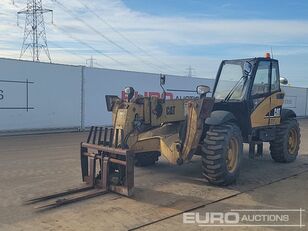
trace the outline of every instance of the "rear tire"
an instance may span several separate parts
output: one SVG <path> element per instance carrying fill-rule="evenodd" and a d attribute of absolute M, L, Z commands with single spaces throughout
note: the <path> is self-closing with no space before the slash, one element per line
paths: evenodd
<path fill-rule="evenodd" d="M 204 140 L 204 143 L 201 149 L 202 151 L 202 160 L 203 174 L 206 179 L 212 184 L 217 185 L 227 185 L 231 184 L 235 182 L 239 174 L 243 153 L 243 140 L 240 129 L 236 124 L 232 123 L 229 123 L 221 125 L 215 126 L 211 126 L 208 131 Z"/>
<path fill-rule="evenodd" d="M 146 153 L 139 153 L 135 155 L 135 166 L 140 167 L 144 167 L 153 165 L 158 161 L 160 154 L 161 153 L 155 152 L 148 152 Z"/>
<path fill-rule="evenodd" d="M 276 133 L 276 137 L 274 141 L 270 142 L 270 153 L 273 160 L 277 162 L 287 163 L 292 162 L 297 158 L 299 149 L 300 147 L 300 130 L 298 122 L 296 119 L 290 119 L 283 121 L 277 128 Z"/>

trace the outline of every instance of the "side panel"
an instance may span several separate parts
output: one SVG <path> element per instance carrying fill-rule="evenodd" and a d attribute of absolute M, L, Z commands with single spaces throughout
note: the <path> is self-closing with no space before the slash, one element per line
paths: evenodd
<path fill-rule="evenodd" d="M 157 104 L 152 103 L 152 110 L 151 115 L 152 121 L 151 125 L 154 126 L 158 126 L 162 123 L 184 120 L 185 120 L 185 112 L 184 107 L 183 100 L 169 100 L 162 104 L 161 105 L 160 103 L 162 112 L 161 116 L 159 116 L 155 115 L 154 110 L 155 112 L 155 107 Z"/>
<path fill-rule="evenodd" d="M 281 95 L 281 91 L 266 98 L 258 104 L 258 105 L 252 113 L 251 116 L 251 120 L 252 128 L 260 127 L 263 126 L 279 124 L 280 122 L 280 114 L 281 110 L 277 110 L 275 111 L 274 109 L 281 107 L 283 103 L 283 99 L 282 99 L 278 96 Z M 274 113 L 271 115 L 272 110 Z"/>
<path fill-rule="evenodd" d="M 280 124 L 281 120 L 281 114 L 282 106 L 284 102 L 284 100 L 285 94 L 280 92 L 272 95 L 270 100 L 271 102 L 270 112 L 267 115 L 267 116 L 269 119 L 269 125 L 276 125 Z"/>

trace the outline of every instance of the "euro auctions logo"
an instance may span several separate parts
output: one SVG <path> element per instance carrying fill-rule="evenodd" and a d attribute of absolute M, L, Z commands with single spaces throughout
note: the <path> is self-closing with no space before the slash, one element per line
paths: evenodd
<path fill-rule="evenodd" d="M 184 213 L 183 216 L 183 223 L 186 224 L 196 224 L 200 225 L 207 224 L 237 224 L 240 222 L 240 218 L 239 213 L 231 212 L 224 213 L 220 212 L 206 212 L 205 214 L 195 213 L 191 213 L 193 212 L 189 213 Z"/>
<path fill-rule="evenodd" d="M 183 214 L 183 224 L 197 225 L 201 227 L 227 226 L 242 227 L 297 227 L 301 228 L 306 226 L 303 221 L 303 213 L 306 210 L 300 209 L 286 209 L 282 210 L 276 209 L 233 209 L 227 212 L 206 212 L 202 213 L 198 212 L 189 212 Z"/>

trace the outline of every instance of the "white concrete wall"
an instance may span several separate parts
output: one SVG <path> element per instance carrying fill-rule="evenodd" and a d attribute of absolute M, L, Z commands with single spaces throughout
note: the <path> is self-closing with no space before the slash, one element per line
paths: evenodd
<path fill-rule="evenodd" d="M 6 59 L 0 59 L 0 132 L 15 131 L 25 131 L 41 129 L 78 129 L 94 125 L 109 125 L 111 122 L 111 114 L 106 111 L 105 98 L 105 94 L 110 94 L 117 95 L 121 97 L 123 89 L 127 86 L 133 86 L 138 93 L 143 95 L 156 94 L 160 94 L 162 91 L 159 85 L 159 74 L 154 74 L 133 72 L 72 66 L 38 63 Z M 191 78 L 175 76 L 167 76 L 165 87 L 169 98 L 186 97 L 195 97 L 196 93 L 168 91 L 167 89 L 195 90 L 196 86 L 202 84 L 208 85 L 212 88 L 214 83 L 214 79 L 196 78 Z M 289 108 L 295 111 L 298 116 L 308 116 L 308 89 L 302 88 L 282 87 L 286 94 L 285 103 L 285 108 Z"/>
<path fill-rule="evenodd" d="M 295 87 L 282 87 L 282 89 L 285 93 L 286 95 L 284 101 L 284 106 L 282 107 L 292 109 L 297 115 L 298 116 L 304 116 L 306 115 L 307 95 L 307 89 L 303 88 Z"/>
<path fill-rule="evenodd" d="M 44 129 L 67 128 L 80 127 L 81 108 L 80 104 L 81 100 L 81 67 L 58 65 L 18 61 L 14 60 L 0 59 L 0 90 L 2 96 L 0 96 L 0 131 L 13 130 Z M 29 83 L 25 83 L 28 79 Z M 27 84 L 28 86 L 28 94 L 27 91 Z"/>

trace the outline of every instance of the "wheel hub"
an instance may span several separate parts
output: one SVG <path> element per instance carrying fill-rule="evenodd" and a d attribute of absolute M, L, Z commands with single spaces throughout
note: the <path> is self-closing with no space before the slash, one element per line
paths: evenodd
<path fill-rule="evenodd" d="M 229 142 L 229 144 L 227 154 L 226 162 L 228 171 L 231 173 L 235 171 L 237 165 L 238 159 L 238 153 L 239 147 L 238 142 L 235 138 L 231 138 Z"/>
<path fill-rule="evenodd" d="M 293 128 L 289 131 L 288 144 L 288 150 L 290 154 L 294 155 L 296 152 L 297 145 L 298 141 L 297 139 L 298 139 L 297 133 L 295 128 Z"/>

